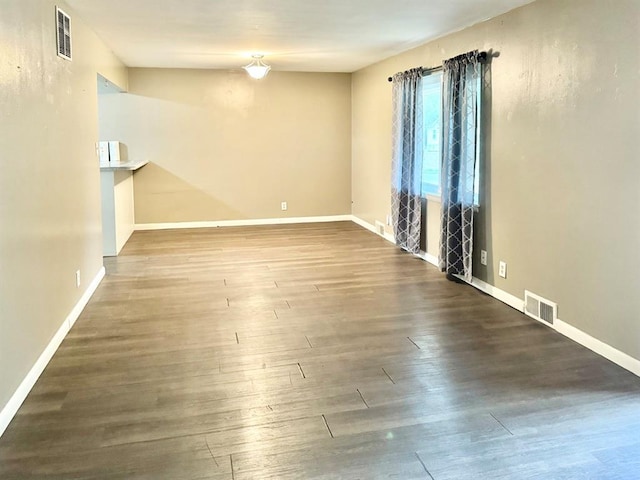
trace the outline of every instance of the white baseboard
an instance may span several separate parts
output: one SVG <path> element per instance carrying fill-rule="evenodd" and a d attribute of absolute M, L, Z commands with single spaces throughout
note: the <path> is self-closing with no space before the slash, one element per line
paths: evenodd
<path fill-rule="evenodd" d="M 87 288 L 80 299 L 67 316 L 60 327 L 12 396 L 0 412 L 0 437 L 2 435 L 42 373 L 62 342 L 65 337 L 78 318 L 105 275 L 105 268 L 102 267 Z"/>
<path fill-rule="evenodd" d="M 351 221 L 364 228 L 394 244 L 395 244 L 395 238 L 393 234 L 385 232 L 384 236 L 380 234 L 375 227 L 375 226 L 356 216 L 352 215 L 350 217 Z"/>
<path fill-rule="evenodd" d="M 421 258 L 432 265 L 438 268 L 439 268 L 439 262 L 437 257 L 426 252 L 421 251 L 419 257 Z"/>
<path fill-rule="evenodd" d="M 98 287 L 105 276 L 106 271 L 103 265 L 90 283 L 80 299 L 69 314 L 65 320 L 68 324 L 69 330 L 71 329 L 77 320 Z"/>
<path fill-rule="evenodd" d="M 561 334 L 631 372 L 640 377 L 640 360 L 634 358 L 597 339 L 565 322 L 561 320 L 557 319 L 552 328 Z M 483 292 L 519 311 L 524 313 L 524 300 L 487 283 L 473 276 L 472 281 L 468 283 Z M 375 227 L 367 222 L 353 215 L 352 221 L 366 229 L 380 236 Z M 421 252 L 419 257 L 432 264 L 438 267 L 439 265 L 438 258 L 425 252 Z M 384 238 L 394 243 L 393 235 L 385 234 Z M 465 281 L 463 277 L 458 276 L 461 280 Z"/>
<path fill-rule="evenodd" d="M 481 280 L 475 277 L 473 277 L 471 282 L 466 282 L 479 290 L 506 304 L 519 311 L 524 313 L 524 301 L 521 299 L 504 291 Z M 458 278 L 464 281 L 464 277 L 456 275 Z"/>
<path fill-rule="evenodd" d="M 255 219 L 235 220 L 209 221 L 185 222 L 161 223 L 135 224 L 135 231 L 153 230 L 176 229 L 210 228 L 225 227 L 272 225 L 311 223 L 318 223 L 344 221 L 351 221 L 353 217 L 350 215 L 335 215 L 331 216 L 290 217 L 278 218 Z"/>
<path fill-rule="evenodd" d="M 553 325 L 540 322 L 579 344 L 598 354 L 607 359 L 640 377 L 640 360 L 636 359 L 597 339 L 575 327 L 557 318 Z M 502 302 L 521 312 L 524 312 L 524 300 L 518 298 L 502 290 L 474 277 L 470 285 L 475 287 Z"/>
<path fill-rule="evenodd" d="M 384 236 L 380 234 L 375 227 L 375 226 L 355 216 L 352 216 L 352 221 L 357 224 L 375 234 L 384 238 L 395 245 L 395 238 L 393 234 L 385 232 Z M 439 268 L 439 262 L 437 257 L 426 252 L 421 251 L 418 257 L 435 266 Z"/>
<path fill-rule="evenodd" d="M 640 360 L 634 358 L 597 339 L 569 324 L 559 319 L 556 319 L 553 326 L 556 331 L 582 345 L 596 353 L 631 372 L 640 377 Z"/>

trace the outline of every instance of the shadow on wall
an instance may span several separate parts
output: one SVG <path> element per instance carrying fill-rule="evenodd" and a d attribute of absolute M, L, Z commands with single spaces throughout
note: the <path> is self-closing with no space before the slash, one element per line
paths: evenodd
<path fill-rule="evenodd" d="M 346 74 L 303 74 L 284 72 L 260 82 L 250 82 L 245 74 L 238 76 L 235 72 L 201 71 L 174 69 L 130 69 L 130 94 L 102 95 L 100 99 L 100 137 L 120 140 L 129 146 L 130 159 L 150 159 L 156 165 L 145 167 L 134 179 L 137 223 L 165 223 L 343 215 L 351 212 L 350 115 L 350 77 Z M 287 211 L 281 210 L 281 203 L 287 201 Z"/>
<path fill-rule="evenodd" d="M 233 208 L 171 172 L 153 163 L 149 163 L 143 168 L 137 171 L 134 176 L 135 208 L 135 224 L 205 221 L 213 221 L 248 218 L 247 215 Z"/>

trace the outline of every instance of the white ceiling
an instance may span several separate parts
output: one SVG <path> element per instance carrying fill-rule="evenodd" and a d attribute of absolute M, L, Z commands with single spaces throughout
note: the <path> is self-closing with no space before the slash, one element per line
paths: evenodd
<path fill-rule="evenodd" d="M 237 68 L 247 63 L 251 53 L 262 53 L 275 70 L 333 72 L 351 72 L 450 32 L 466 27 L 531 2 L 530 0 L 66 0 L 82 19 L 91 26 L 125 64 L 135 67 L 212 68 L 224 69 Z"/>

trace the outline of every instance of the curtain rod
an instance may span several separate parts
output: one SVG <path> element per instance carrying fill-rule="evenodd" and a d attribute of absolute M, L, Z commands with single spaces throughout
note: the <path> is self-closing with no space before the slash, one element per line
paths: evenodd
<path fill-rule="evenodd" d="M 417 67 L 418 70 L 420 70 L 423 76 L 443 69 L 443 65 L 439 65 L 441 66 L 431 67 L 432 68 Z M 486 60 L 487 54 L 488 53 L 483 51 L 478 53 L 477 58 L 480 62 Z M 394 77 L 388 77 L 388 82 L 392 82 Z M 403 72 L 397 72 L 402 73 L 406 74 L 411 70 L 407 70 Z"/>

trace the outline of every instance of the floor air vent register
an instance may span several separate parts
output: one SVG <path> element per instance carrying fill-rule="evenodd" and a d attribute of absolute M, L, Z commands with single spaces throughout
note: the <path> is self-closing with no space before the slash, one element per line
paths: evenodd
<path fill-rule="evenodd" d="M 557 318 L 557 304 L 541 297 L 529 291 L 525 290 L 525 314 L 539 321 L 552 326 Z"/>

